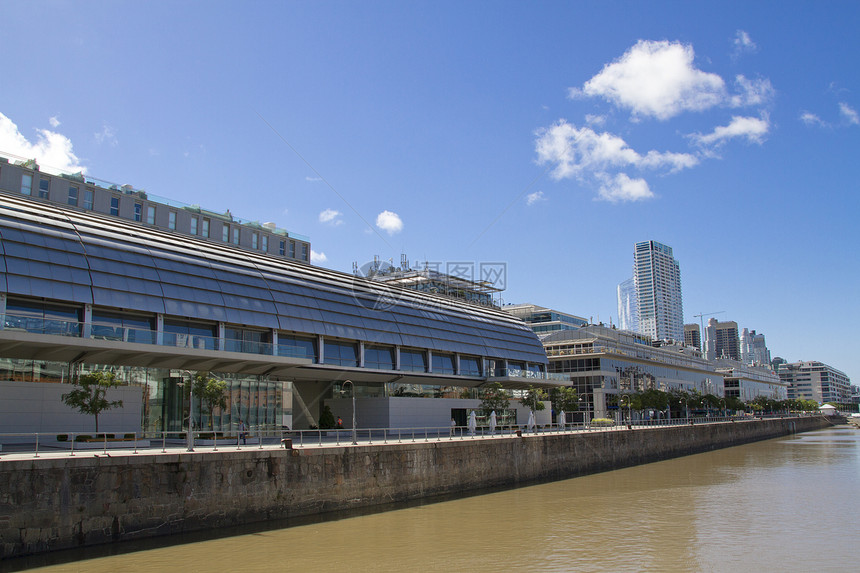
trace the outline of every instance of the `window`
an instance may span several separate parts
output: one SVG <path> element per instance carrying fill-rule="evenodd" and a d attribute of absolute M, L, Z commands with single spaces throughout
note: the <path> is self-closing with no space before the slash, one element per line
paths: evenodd
<path fill-rule="evenodd" d="M 134 221 L 139 222 L 143 221 L 142 220 L 142 209 L 143 207 L 141 203 L 135 203 L 134 208 Z"/>
<path fill-rule="evenodd" d="M 92 318 L 91 337 L 96 339 L 113 340 L 149 344 L 155 344 L 155 333 L 152 319 L 147 317 L 97 310 L 93 310 Z"/>
<path fill-rule="evenodd" d="M 28 174 L 22 174 L 21 193 L 28 196 L 31 195 L 32 185 L 32 175 Z"/>
<path fill-rule="evenodd" d="M 290 245 L 289 246 L 290 248 L 289 253 L 289 257 L 294 259 L 296 256 L 296 246 L 295 241 L 290 241 Z"/>
<path fill-rule="evenodd" d="M 299 358 L 304 358 L 311 359 L 315 364 L 318 360 L 316 339 L 308 337 L 304 337 L 292 335 L 279 334 L 278 339 L 278 355 Z"/>
<path fill-rule="evenodd" d="M 210 219 L 206 218 L 203 218 L 202 225 L 202 231 L 201 235 L 206 238 L 209 238 L 210 234 Z"/>
<path fill-rule="evenodd" d="M 41 177 L 39 184 L 39 197 L 46 199 L 49 197 L 50 183 L 50 179 L 45 177 Z"/>
<path fill-rule="evenodd" d="M 225 351 L 261 354 L 271 354 L 270 333 L 265 331 L 259 331 L 228 327 L 225 330 Z"/>
<path fill-rule="evenodd" d="M 481 359 L 476 357 L 466 356 L 460 356 L 460 370 L 459 374 L 463 376 L 481 376 Z"/>
<path fill-rule="evenodd" d="M 170 211 L 168 217 L 168 228 L 172 230 L 176 230 L 176 212 L 174 211 Z"/>
<path fill-rule="evenodd" d="M 254 250 L 258 248 L 258 239 L 259 237 L 257 232 L 253 232 L 251 237 L 252 239 L 251 244 L 252 242 L 251 246 Z"/>
<path fill-rule="evenodd" d="M 454 365 L 454 356 L 449 354 L 440 354 L 434 353 L 432 357 L 432 372 L 435 374 L 455 374 Z"/>
<path fill-rule="evenodd" d="M 262 235 L 262 243 L 261 250 L 265 252 L 268 252 L 268 238 L 270 238 L 266 235 Z"/>
<path fill-rule="evenodd" d="M 201 349 L 216 350 L 216 329 L 214 325 L 199 323 L 181 321 L 165 320 L 164 324 L 163 333 L 164 345 Z"/>
<path fill-rule="evenodd" d="M 10 298 L 6 303 L 5 329 L 21 329 L 32 333 L 68 336 L 80 336 L 80 316 L 78 308 L 34 301 L 20 301 Z"/>
<path fill-rule="evenodd" d="M 113 216 L 119 216 L 119 197 L 112 196 L 110 200 L 110 214 Z"/>
<path fill-rule="evenodd" d="M 149 205 L 151 206 L 147 206 L 147 215 L 146 222 L 149 224 L 154 225 L 155 223 L 155 206 Z"/>
<path fill-rule="evenodd" d="M 197 235 L 198 231 L 198 218 L 196 217 L 192 217 L 190 221 L 190 233 L 193 235 Z"/>
<path fill-rule="evenodd" d="M 405 371 L 426 372 L 427 366 L 426 353 L 423 351 L 401 349 L 400 354 L 400 370 Z"/>
<path fill-rule="evenodd" d="M 222 241 L 227 242 L 229 241 L 229 225 L 225 224 L 223 224 L 222 229 Z"/>
<path fill-rule="evenodd" d="M 279 246 L 279 255 L 284 256 L 286 252 L 286 242 L 284 241 L 280 241 Z"/>
<path fill-rule="evenodd" d="M 84 208 L 88 210 L 92 210 L 94 203 L 94 193 L 92 189 L 87 189 L 84 193 Z"/>
<path fill-rule="evenodd" d="M 326 340 L 324 346 L 324 363 L 335 365 L 356 367 L 358 364 L 357 344 L 352 343 Z"/>
<path fill-rule="evenodd" d="M 240 234 L 240 228 L 236 226 L 233 227 L 232 238 L 233 236 L 232 242 L 237 245 L 239 244 Z"/>
<path fill-rule="evenodd" d="M 67 201 L 68 205 L 77 206 L 78 200 L 79 188 L 76 186 L 70 186 L 69 188 Z"/>
<path fill-rule="evenodd" d="M 302 260 L 307 261 L 308 259 L 308 245 L 304 243 L 302 245 Z"/>
<path fill-rule="evenodd" d="M 394 370 L 394 349 L 390 347 L 376 346 L 366 346 L 364 352 L 364 367 L 372 369 Z"/>

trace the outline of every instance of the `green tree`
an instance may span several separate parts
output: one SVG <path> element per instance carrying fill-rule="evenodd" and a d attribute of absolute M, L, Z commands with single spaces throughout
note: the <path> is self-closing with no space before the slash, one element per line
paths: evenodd
<path fill-rule="evenodd" d="M 510 394 L 503 389 L 500 382 L 494 382 L 487 385 L 483 390 L 481 394 L 481 401 L 480 408 L 482 415 L 489 416 L 494 410 L 499 414 L 509 407 Z"/>
<path fill-rule="evenodd" d="M 540 411 L 545 409 L 545 405 L 543 402 L 547 397 L 544 390 L 530 386 L 523 397 L 519 401 L 526 407 L 533 411 Z"/>
<path fill-rule="evenodd" d="M 75 389 L 61 397 L 64 403 L 86 415 L 92 415 L 95 420 L 95 432 L 99 432 L 99 413 L 117 407 L 123 407 L 123 400 L 108 401 L 106 395 L 108 390 L 122 385 L 113 372 L 95 371 L 87 374 L 80 375 L 75 383 Z"/>
<path fill-rule="evenodd" d="M 579 398 L 576 390 L 572 387 L 554 387 L 548 391 L 553 410 L 559 414 L 561 411 L 570 412 L 578 410 L 579 406 Z"/>
<path fill-rule="evenodd" d="M 336 427 L 336 422 L 333 413 L 328 405 L 324 405 L 324 406 L 319 419 L 319 429 L 332 429 Z"/>
<path fill-rule="evenodd" d="M 227 385 L 226 381 L 217 379 L 208 372 L 198 372 L 193 375 L 193 391 L 195 396 L 201 400 L 201 404 L 205 403 L 209 413 L 209 421 L 210 429 L 214 429 L 214 409 L 217 407 L 223 409 L 227 407 Z"/>

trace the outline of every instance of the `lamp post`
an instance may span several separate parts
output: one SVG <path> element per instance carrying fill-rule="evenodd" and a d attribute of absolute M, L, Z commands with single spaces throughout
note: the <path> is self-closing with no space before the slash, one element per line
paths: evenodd
<path fill-rule="evenodd" d="M 355 396 L 355 390 L 353 382 L 351 380 L 347 380 L 342 383 L 342 389 L 346 384 L 350 384 L 352 391 L 352 444 L 357 445 L 356 415 Z"/>
<path fill-rule="evenodd" d="M 619 404 L 623 409 L 623 399 L 627 397 L 628 405 L 628 424 L 632 424 L 632 403 L 631 399 L 629 395 L 624 395 L 622 394 L 619 399 Z"/>
<path fill-rule="evenodd" d="M 688 398 L 686 396 L 682 396 L 680 400 L 679 401 L 679 405 L 683 400 L 683 402 L 685 406 L 685 413 L 686 419 L 689 419 L 689 417 Z"/>
<path fill-rule="evenodd" d="M 193 426 L 193 380 L 191 372 L 184 372 L 188 376 L 189 394 L 189 421 L 187 437 L 187 452 L 194 452 Z M 180 382 L 176 385 L 184 386 L 185 382 Z"/>

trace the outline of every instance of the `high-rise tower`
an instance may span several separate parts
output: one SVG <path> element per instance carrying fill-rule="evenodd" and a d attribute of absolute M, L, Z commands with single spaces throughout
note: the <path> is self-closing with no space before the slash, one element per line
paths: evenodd
<path fill-rule="evenodd" d="M 678 341 L 684 340 L 683 314 L 679 264 L 673 256 L 672 248 L 655 241 L 636 242 L 634 257 L 634 281 L 638 305 L 639 331 L 656 339 L 672 339 Z"/>

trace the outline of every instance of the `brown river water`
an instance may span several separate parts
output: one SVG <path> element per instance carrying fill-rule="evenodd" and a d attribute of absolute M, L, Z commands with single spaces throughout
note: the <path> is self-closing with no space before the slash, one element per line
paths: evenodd
<path fill-rule="evenodd" d="M 120 554 L 104 555 L 105 549 L 69 552 L 49 557 L 67 561 L 35 569 L 45 558 L 7 562 L 0 569 L 62 572 L 266 572 L 433 571 L 458 572 L 555 571 L 856 571 L 860 562 L 860 431 L 845 426 L 551 483 L 448 500 L 283 527 L 210 534 L 208 539 L 163 539 L 135 545 L 126 544 L 110 549 Z"/>

